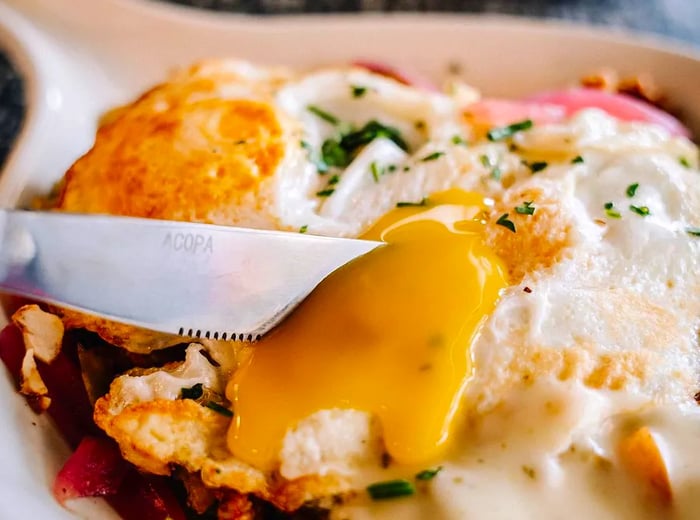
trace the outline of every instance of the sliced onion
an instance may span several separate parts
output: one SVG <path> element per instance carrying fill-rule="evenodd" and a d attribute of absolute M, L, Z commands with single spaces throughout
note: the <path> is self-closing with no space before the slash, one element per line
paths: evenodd
<path fill-rule="evenodd" d="M 115 495 L 118 491 L 130 466 L 122 457 L 117 445 L 110 439 L 87 436 L 83 439 L 76 450 L 66 462 L 55 479 L 53 491 L 57 500 L 62 504 L 69 499 L 84 497 L 91 497 Z"/>

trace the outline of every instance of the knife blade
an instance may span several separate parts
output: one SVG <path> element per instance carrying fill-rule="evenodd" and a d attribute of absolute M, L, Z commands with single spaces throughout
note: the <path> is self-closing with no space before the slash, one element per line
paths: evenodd
<path fill-rule="evenodd" d="M 218 339 L 256 340 L 275 326 L 327 276 L 339 267 L 379 246 L 381 242 L 323 237 L 305 234 L 138 218 L 27 211 L 0 210 L 0 290 L 134 326 L 170 334 Z"/>

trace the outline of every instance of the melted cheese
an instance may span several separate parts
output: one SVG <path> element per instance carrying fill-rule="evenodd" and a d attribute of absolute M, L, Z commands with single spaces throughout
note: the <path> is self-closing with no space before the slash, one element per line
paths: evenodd
<path fill-rule="evenodd" d="M 481 196 L 453 191 L 433 197 L 428 205 L 395 209 L 370 230 L 366 238 L 383 238 L 388 244 L 345 266 L 325 280 L 285 323 L 258 343 L 248 365 L 236 373 L 226 389 L 236 414 L 227 440 L 234 456 L 264 470 L 274 467 L 286 431 L 297 422 L 321 409 L 359 409 L 376 415 L 381 422 L 386 449 L 393 460 L 407 464 L 431 461 L 444 453 L 463 387 L 472 371 L 470 347 L 485 317 L 492 311 L 506 282 L 502 263 L 483 243 L 481 215 L 486 206 Z"/>

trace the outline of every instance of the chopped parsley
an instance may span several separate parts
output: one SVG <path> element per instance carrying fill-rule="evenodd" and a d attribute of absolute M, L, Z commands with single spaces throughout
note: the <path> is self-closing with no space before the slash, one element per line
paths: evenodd
<path fill-rule="evenodd" d="M 621 214 L 614 207 L 613 203 L 612 202 L 608 202 L 604 204 L 604 206 L 605 212 L 607 216 L 611 218 L 619 219 L 621 218 Z"/>
<path fill-rule="evenodd" d="M 634 197 L 639 186 L 639 183 L 634 183 L 630 185 L 629 185 L 626 190 L 626 195 L 631 198 Z"/>
<path fill-rule="evenodd" d="M 413 495 L 415 492 L 415 488 L 411 482 L 403 479 L 381 482 L 369 485 L 366 489 L 368 493 L 373 500 L 380 500 Z"/>
<path fill-rule="evenodd" d="M 498 165 L 497 165 L 492 168 L 492 169 L 490 173 L 490 177 L 496 181 L 500 181 L 502 173 L 502 171 Z"/>
<path fill-rule="evenodd" d="M 648 216 L 651 214 L 650 209 L 646 206 L 639 206 L 631 205 L 630 204 L 629 209 L 635 213 L 643 217 Z"/>
<path fill-rule="evenodd" d="M 321 190 L 317 192 L 316 191 L 316 196 L 321 197 L 328 197 L 334 193 L 335 189 L 333 188 L 326 188 L 328 189 Z"/>
<path fill-rule="evenodd" d="M 689 160 L 685 157 L 680 157 L 679 159 L 679 163 L 686 168 L 691 168 L 691 164 Z"/>
<path fill-rule="evenodd" d="M 493 128 L 487 132 L 487 137 L 489 141 L 500 141 L 511 137 L 518 132 L 527 130 L 533 127 L 533 121 L 529 119 L 523 121 L 517 122 L 506 126 Z"/>
<path fill-rule="evenodd" d="M 340 124 L 340 120 L 335 116 L 329 113 L 315 105 L 308 105 L 307 110 L 325 121 L 333 125 L 337 125 Z"/>
<path fill-rule="evenodd" d="M 308 230 L 308 225 L 304 225 L 300 227 L 299 232 L 299 233 L 303 234 L 307 232 Z"/>
<path fill-rule="evenodd" d="M 467 146 L 467 142 L 459 135 L 454 135 L 451 139 L 452 144 L 456 145 L 460 145 Z"/>
<path fill-rule="evenodd" d="M 340 176 L 336 174 L 335 174 L 331 176 L 328 181 L 328 184 L 332 186 L 338 183 L 340 179 Z"/>
<path fill-rule="evenodd" d="M 180 394 L 180 399 L 190 399 L 195 400 L 200 398 L 203 394 L 203 383 L 198 383 L 189 388 L 185 387 L 181 389 Z"/>
<path fill-rule="evenodd" d="M 441 465 L 436 468 L 432 469 L 428 469 L 421 471 L 415 475 L 416 480 L 424 481 L 431 480 L 443 469 Z"/>
<path fill-rule="evenodd" d="M 380 179 L 380 176 L 384 174 L 384 168 L 378 166 L 377 162 L 373 161 L 370 165 L 370 170 L 375 183 L 378 183 Z"/>
<path fill-rule="evenodd" d="M 572 159 L 571 163 L 574 164 L 579 164 L 584 163 L 584 160 L 582 156 L 580 155 L 579 155 Z"/>
<path fill-rule="evenodd" d="M 502 171 L 498 165 L 494 165 L 491 161 L 490 157 L 485 154 L 479 157 L 481 164 L 486 168 L 491 168 L 490 174 L 489 174 L 491 178 L 497 181 L 501 180 Z"/>
<path fill-rule="evenodd" d="M 350 160 L 347 150 L 343 148 L 339 141 L 331 138 L 324 141 L 321 150 L 321 156 L 323 163 L 329 166 L 344 167 L 349 164 Z"/>
<path fill-rule="evenodd" d="M 544 161 L 536 161 L 531 163 L 525 162 L 524 164 L 530 169 L 533 174 L 537 173 L 547 168 L 548 167 L 548 163 Z"/>
<path fill-rule="evenodd" d="M 349 132 L 343 135 L 340 140 L 340 146 L 349 153 L 353 152 L 377 138 L 384 137 L 391 140 L 404 151 L 408 151 L 408 146 L 397 129 L 383 124 L 375 120 L 372 120 L 367 123 L 361 129 Z"/>
<path fill-rule="evenodd" d="M 224 416 L 229 417 L 233 417 L 233 412 L 229 409 L 213 401 L 209 401 L 204 405 L 208 408 Z"/>
<path fill-rule="evenodd" d="M 516 213 L 524 215 L 533 215 L 536 209 L 533 205 L 532 207 L 533 201 L 524 201 L 523 204 L 514 208 L 516 212 Z"/>
<path fill-rule="evenodd" d="M 351 91 L 353 98 L 360 98 L 364 96 L 367 92 L 367 87 L 361 86 L 352 85 L 351 87 Z"/>
<path fill-rule="evenodd" d="M 700 227 L 688 227 L 687 229 L 686 227 L 686 232 L 690 235 L 696 237 L 700 237 Z"/>
<path fill-rule="evenodd" d="M 410 207 L 418 207 L 427 206 L 428 202 L 428 198 L 424 197 L 421 201 L 417 202 L 397 202 L 396 206 L 397 208 Z"/>
<path fill-rule="evenodd" d="M 479 159 L 482 165 L 486 168 L 488 168 L 492 166 L 492 164 L 489 156 L 485 154 L 484 154 L 479 157 Z"/>
<path fill-rule="evenodd" d="M 426 156 L 421 159 L 422 162 L 426 162 L 433 161 L 445 155 L 445 153 L 441 151 L 436 151 Z"/>
<path fill-rule="evenodd" d="M 506 213 L 500 216 L 496 223 L 496 224 L 504 227 L 508 229 L 515 234 L 516 230 L 515 225 L 512 221 L 508 219 L 509 214 L 507 213 Z"/>

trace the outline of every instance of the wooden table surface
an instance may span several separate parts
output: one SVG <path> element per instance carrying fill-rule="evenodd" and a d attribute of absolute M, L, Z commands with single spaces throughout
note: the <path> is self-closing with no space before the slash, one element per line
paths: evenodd
<path fill-rule="evenodd" d="M 416 11 L 494 13 L 563 19 L 577 22 L 618 27 L 653 33 L 672 38 L 700 47 L 700 0 L 433 0 L 153 0 L 216 10 L 264 15 L 343 12 Z M 24 112 L 21 80 L 0 50 L 0 167 L 21 124 Z"/>

